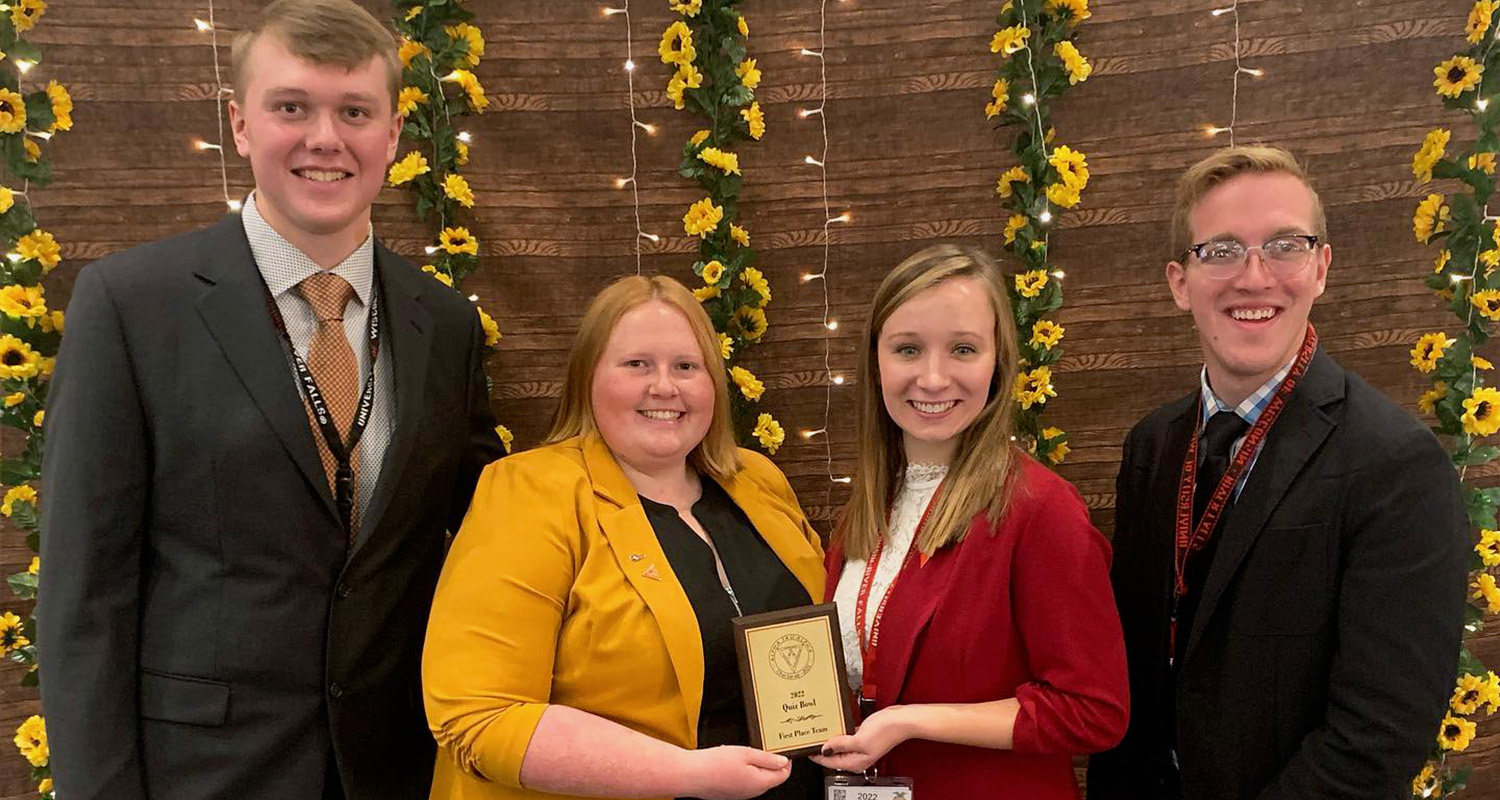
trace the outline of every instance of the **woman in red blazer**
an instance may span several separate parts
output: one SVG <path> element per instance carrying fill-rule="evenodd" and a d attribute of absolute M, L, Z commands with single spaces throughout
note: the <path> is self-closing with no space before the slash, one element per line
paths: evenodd
<path fill-rule="evenodd" d="M 1077 798 L 1071 756 L 1108 749 L 1125 734 L 1128 712 L 1125 652 L 1108 576 L 1110 552 L 1073 487 L 1018 449 L 1011 438 L 1014 401 L 1033 388 L 1017 384 L 1018 347 L 1004 281 L 993 260 L 977 249 L 938 244 L 899 264 L 878 288 L 868 322 L 861 370 L 858 471 L 828 554 L 828 599 L 838 603 L 848 666 L 865 715 L 855 734 L 832 739 L 814 760 L 829 768 L 912 778 L 921 797 Z"/>

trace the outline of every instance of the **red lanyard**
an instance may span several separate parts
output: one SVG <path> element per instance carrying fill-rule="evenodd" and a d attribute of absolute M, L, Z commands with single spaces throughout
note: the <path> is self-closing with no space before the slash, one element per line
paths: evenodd
<path fill-rule="evenodd" d="M 885 545 L 884 537 L 878 542 L 866 565 L 856 602 L 856 633 L 860 646 L 863 663 L 861 697 L 867 700 L 873 700 L 876 686 L 869 681 L 879 642 L 879 633 L 886 605 L 894 591 L 897 582 L 918 549 L 917 544 L 932 509 L 943 488 L 944 478 L 933 492 L 918 522 L 901 567 L 879 603 L 867 640 L 865 634 L 866 610 L 873 582 Z M 889 526 L 890 512 L 888 508 L 887 517 Z"/>
<path fill-rule="evenodd" d="M 1316 350 L 1318 338 L 1313 326 L 1309 323 L 1301 348 L 1288 374 L 1243 441 L 1238 452 L 1217 485 L 1197 525 L 1193 525 L 1192 513 L 1197 474 L 1199 435 L 1192 436 L 1184 461 L 1180 477 L 1175 516 L 1174 597 L 1170 631 L 1170 651 L 1176 653 L 1177 604 L 1188 592 L 1186 581 L 1186 564 L 1190 555 L 1205 546 L 1225 508 L 1242 473 L 1263 442 L 1269 430 L 1284 409 L 1288 398 L 1305 372 Z M 1203 399 L 1200 395 L 1196 408 L 1196 420 L 1201 424 Z"/>

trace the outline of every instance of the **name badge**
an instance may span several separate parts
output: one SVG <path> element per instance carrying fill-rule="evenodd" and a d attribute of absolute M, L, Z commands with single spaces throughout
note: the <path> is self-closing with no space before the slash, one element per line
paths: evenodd
<path fill-rule="evenodd" d="M 868 778 L 858 775 L 839 774 L 825 779 L 825 800 L 914 800 L 913 781 L 908 778 L 893 777 L 883 778 Z"/>

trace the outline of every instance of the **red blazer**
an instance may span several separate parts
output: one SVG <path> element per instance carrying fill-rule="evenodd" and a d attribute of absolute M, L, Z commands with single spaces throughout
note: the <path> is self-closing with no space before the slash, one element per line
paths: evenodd
<path fill-rule="evenodd" d="M 977 515 L 962 543 L 939 550 L 923 565 L 910 560 L 894 585 L 882 619 L 881 642 L 867 681 L 875 683 L 877 708 L 898 704 L 986 702 L 1016 697 L 1020 703 L 1012 750 L 997 750 L 912 739 L 896 747 L 882 761 L 882 773 L 913 778 L 917 792 L 926 797 L 1012 797 L 1030 800 L 1072 800 L 1079 796 L 1071 756 L 1108 749 L 1121 741 L 1128 722 L 1127 670 L 1121 629 L 1109 579 L 1110 545 L 1091 524 L 1081 497 L 1073 486 L 1027 456 L 1020 456 L 1014 494 L 1004 518 L 994 527 Z M 826 554 L 829 573 L 825 600 L 831 601 L 846 561 L 837 543 Z"/>

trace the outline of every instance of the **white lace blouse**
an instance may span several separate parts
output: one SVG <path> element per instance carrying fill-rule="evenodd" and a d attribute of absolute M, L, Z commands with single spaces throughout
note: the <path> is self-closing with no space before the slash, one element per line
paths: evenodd
<path fill-rule="evenodd" d="M 863 664 L 860 645 L 861 637 L 868 637 L 880 604 L 896 578 L 914 539 L 916 528 L 929 502 L 948 470 L 946 465 L 910 464 L 904 472 L 892 509 L 889 534 L 873 579 L 867 604 L 864 631 L 856 632 L 856 605 L 868 559 L 847 560 L 833 598 L 838 608 L 846 664 L 851 688 L 856 690 L 861 686 Z"/>

